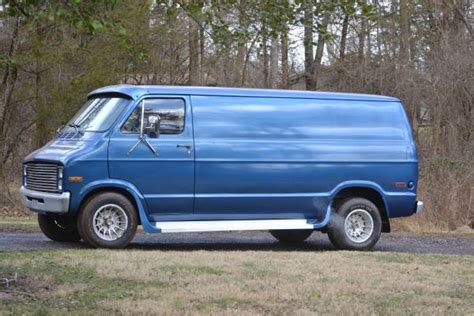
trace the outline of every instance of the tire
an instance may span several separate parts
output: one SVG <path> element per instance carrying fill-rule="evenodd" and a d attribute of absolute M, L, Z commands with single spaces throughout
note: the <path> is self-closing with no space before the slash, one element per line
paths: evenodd
<path fill-rule="evenodd" d="M 80 241 L 81 237 L 78 232 L 76 218 L 68 216 L 55 215 L 49 214 L 38 214 L 38 223 L 41 230 L 45 236 L 54 241 L 61 242 L 75 242 Z"/>
<path fill-rule="evenodd" d="M 305 241 L 313 232 L 313 230 L 271 230 L 270 232 L 272 236 L 281 242 L 288 243 L 301 243 Z"/>
<path fill-rule="evenodd" d="M 351 250 L 370 250 L 377 242 L 381 234 L 382 222 L 380 213 L 375 204 L 368 200 L 363 198 L 350 198 L 342 203 L 333 214 L 330 222 L 328 226 L 328 236 L 333 245 L 338 249 Z"/>
<path fill-rule="evenodd" d="M 138 223 L 138 219 L 136 210 L 133 204 L 124 196 L 118 193 L 112 192 L 106 192 L 94 196 L 85 203 L 80 212 L 78 219 L 78 228 L 81 236 L 90 246 L 98 248 L 112 248 L 116 249 L 126 247 L 135 236 Z"/>

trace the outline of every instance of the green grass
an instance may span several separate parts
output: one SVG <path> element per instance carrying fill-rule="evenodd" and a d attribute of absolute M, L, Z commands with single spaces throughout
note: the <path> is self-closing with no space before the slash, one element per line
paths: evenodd
<path fill-rule="evenodd" d="M 307 313 L 356 314 L 474 314 L 474 257 L 365 252 L 259 251 L 192 251 L 128 250 L 118 251 L 82 249 L 19 253 L 0 253 L 0 277 L 7 277 L 17 273 L 19 282 L 12 284 L 11 292 L 0 292 L 0 314 L 128 314 L 133 313 L 156 314 L 303 314 Z"/>

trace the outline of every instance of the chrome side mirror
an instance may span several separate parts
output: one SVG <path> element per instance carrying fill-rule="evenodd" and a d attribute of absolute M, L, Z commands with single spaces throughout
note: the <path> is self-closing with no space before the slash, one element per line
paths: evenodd
<path fill-rule="evenodd" d="M 65 126 L 63 123 L 62 125 L 58 127 L 56 131 L 56 135 L 58 135 L 62 132 L 61 131 Z"/>
<path fill-rule="evenodd" d="M 161 120 L 159 115 L 151 115 L 149 116 L 148 117 L 148 121 L 145 127 L 145 132 L 149 138 L 156 138 L 160 137 L 160 122 Z"/>
<path fill-rule="evenodd" d="M 153 146 L 147 139 L 145 135 L 151 138 L 159 137 L 160 119 L 159 115 L 150 115 L 148 118 L 148 123 L 146 127 L 144 120 L 145 114 L 145 98 L 141 103 L 141 119 L 139 139 L 137 141 L 130 149 L 127 154 L 128 156 L 132 153 L 139 144 L 143 142 L 153 153 L 154 155 L 158 156 L 158 151 Z M 155 136 L 150 136 L 153 134 Z"/>

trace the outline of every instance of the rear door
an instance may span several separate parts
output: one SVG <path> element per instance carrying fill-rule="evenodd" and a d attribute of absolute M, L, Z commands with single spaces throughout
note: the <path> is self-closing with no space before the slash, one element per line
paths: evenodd
<path fill-rule="evenodd" d="M 146 138 L 157 152 L 156 154 L 142 141 L 131 153 L 130 150 L 137 142 L 139 138 L 140 120 L 140 100 L 133 110 L 114 132 L 109 142 L 109 169 L 110 177 L 127 181 L 133 184 L 144 195 L 147 205 L 148 212 L 151 220 L 156 220 L 161 216 L 173 216 L 193 213 L 194 193 L 194 148 L 192 118 L 189 96 L 174 95 L 172 96 L 150 96 L 145 98 L 145 110 L 144 121 L 148 122 L 148 117 L 157 115 L 161 118 L 160 131 L 161 135 L 157 138 Z"/>

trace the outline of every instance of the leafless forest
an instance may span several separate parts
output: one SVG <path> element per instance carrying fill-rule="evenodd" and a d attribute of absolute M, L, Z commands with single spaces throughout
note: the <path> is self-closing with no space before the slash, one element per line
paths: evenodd
<path fill-rule="evenodd" d="M 138 84 L 202 85 L 360 92 L 396 96 L 403 101 L 412 124 L 419 148 L 421 182 L 419 193 L 426 206 L 424 213 L 403 223 L 406 229 L 433 229 L 452 230 L 465 225 L 474 226 L 474 128 L 474 2 L 470 0 L 362 0 L 327 1 L 181 0 L 107 0 L 87 1 L 83 0 L 43 1 L 0 0 L 0 63 L 1 70 L 0 97 L 0 206 L 5 214 L 22 213 L 17 194 L 21 176 L 21 161 L 26 154 L 46 143 L 83 103 L 87 92 L 100 86 L 124 82 Z"/>

